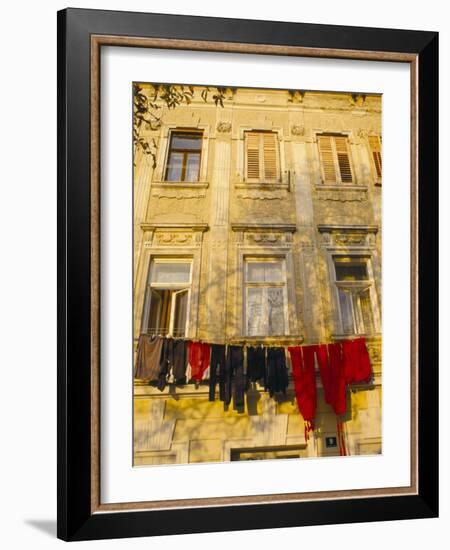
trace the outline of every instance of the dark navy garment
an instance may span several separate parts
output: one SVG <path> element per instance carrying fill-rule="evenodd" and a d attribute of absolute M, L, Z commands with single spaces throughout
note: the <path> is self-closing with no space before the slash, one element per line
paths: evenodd
<path fill-rule="evenodd" d="M 160 363 L 160 369 L 157 386 L 160 391 L 163 391 L 167 383 L 168 377 L 172 373 L 174 380 L 176 384 L 186 384 L 187 354 L 187 341 L 181 339 L 165 338 L 163 344 Z"/>
<path fill-rule="evenodd" d="M 247 347 L 247 381 L 253 383 L 257 382 L 261 383 L 266 387 L 266 348 L 261 346 L 255 347 Z"/>
<path fill-rule="evenodd" d="M 269 347 L 267 351 L 267 389 L 271 397 L 276 393 L 286 393 L 286 390 L 289 383 L 288 372 L 286 362 L 285 350 L 281 347 Z"/>
<path fill-rule="evenodd" d="M 233 405 L 235 409 L 240 409 L 244 407 L 245 382 L 244 363 L 244 350 L 243 346 L 236 346 L 230 345 L 227 350 L 226 388 L 225 393 L 225 404 L 229 404 L 233 396 Z"/>
<path fill-rule="evenodd" d="M 209 392 L 209 401 L 214 401 L 215 399 L 216 384 L 219 382 L 220 393 L 220 399 L 224 402 L 224 385 L 223 380 L 226 368 L 226 349 L 225 345 L 219 344 L 211 344 L 210 369 Z"/>

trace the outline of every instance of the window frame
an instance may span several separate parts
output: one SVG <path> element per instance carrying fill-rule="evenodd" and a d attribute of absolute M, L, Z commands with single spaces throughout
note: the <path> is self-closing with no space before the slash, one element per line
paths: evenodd
<path fill-rule="evenodd" d="M 243 330 L 244 335 L 248 337 L 258 337 L 262 338 L 287 336 L 290 332 L 289 325 L 288 279 L 287 274 L 286 256 L 273 255 L 268 256 L 254 255 L 246 255 L 243 259 Z M 248 314 L 247 310 L 248 300 L 248 288 L 283 288 L 283 306 L 284 334 L 254 334 L 250 335 L 248 332 Z M 251 282 L 247 280 L 248 263 L 281 263 L 282 271 L 282 281 L 278 283 L 276 282 Z M 265 309 L 267 309 L 265 304 Z"/>
<path fill-rule="evenodd" d="M 382 151 L 382 136 L 379 134 L 369 134 L 367 137 L 367 144 L 369 152 L 371 166 L 374 179 L 376 185 L 381 185 L 382 181 L 382 168 L 383 164 Z M 379 151 L 374 151 L 371 144 L 371 138 L 377 138 L 379 146 Z M 380 168 L 381 172 L 379 175 L 376 163 L 374 157 L 374 153 L 378 152 L 380 157 Z"/>
<path fill-rule="evenodd" d="M 280 141 L 280 137 L 277 131 L 269 129 L 244 129 L 244 155 L 243 178 L 244 182 L 251 184 L 259 184 L 276 185 L 282 183 L 282 179 Z M 259 134 L 259 158 L 258 160 L 259 178 L 252 178 L 248 176 L 248 134 Z M 276 174 L 275 178 L 267 178 L 265 174 L 264 143 L 263 134 L 270 134 L 274 136 L 275 146 L 275 160 L 276 166 L 275 168 Z"/>
<path fill-rule="evenodd" d="M 204 145 L 205 133 L 203 129 L 195 128 L 186 128 L 176 127 L 170 129 L 167 141 L 167 150 L 163 172 L 163 182 L 169 184 L 173 183 L 174 184 L 196 184 L 202 182 L 202 167 L 204 152 Z M 197 180 L 188 180 L 184 179 L 172 180 L 168 180 L 168 169 L 169 171 L 171 153 L 174 152 L 183 153 L 183 161 L 181 175 L 185 177 L 186 173 L 186 167 L 187 165 L 186 160 L 188 152 L 197 152 L 196 150 L 172 148 L 172 143 L 173 139 L 177 134 L 184 135 L 199 135 L 200 145 L 198 150 L 199 160 Z"/>
<path fill-rule="evenodd" d="M 141 333 L 148 333 L 149 329 L 148 325 L 150 318 L 150 314 L 152 303 L 152 290 L 169 290 L 174 292 L 171 299 L 170 308 L 169 326 L 168 331 L 164 336 L 174 336 L 174 319 L 176 303 L 173 299 L 173 296 L 187 290 L 187 301 L 186 322 L 184 332 L 184 338 L 189 332 L 190 310 L 191 302 L 193 278 L 193 272 L 194 262 L 192 257 L 172 257 L 162 256 L 152 258 L 149 263 L 148 274 L 141 326 Z M 158 264 L 189 264 L 189 281 L 185 283 L 181 282 L 175 283 L 162 283 L 152 282 L 153 265 Z M 155 328 L 155 333 L 161 334 Z"/>
<path fill-rule="evenodd" d="M 347 336 L 354 335 L 359 335 L 372 336 L 379 333 L 380 327 L 378 312 L 378 307 L 372 261 L 371 255 L 361 253 L 355 254 L 331 253 L 332 275 L 332 285 L 334 290 L 336 309 L 338 314 L 339 326 L 339 334 Z M 372 322 L 372 332 L 361 331 L 361 321 L 363 318 L 360 305 L 358 311 L 356 310 L 352 295 L 352 308 L 353 332 L 346 332 L 344 329 L 343 315 L 340 300 L 339 289 L 341 288 L 352 290 L 352 289 L 362 291 L 367 289 L 369 292 Z M 363 279 L 355 281 L 342 281 L 338 280 L 336 270 L 336 259 L 347 260 L 349 264 L 357 262 L 360 263 L 364 262 L 367 273 L 367 279 Z"/>
<path fill-rule="evenodd" d="M 316 132 L 315 136 L 317 145 L 317 151 L 320 168 L 321 180 L 322 185 L 352 186 L 357 185 L 356 173 L 354 168 L 353 157 L 349 141 L 350 135 L 349 133 L 330 132 L 326 131 Z M 334 181 L 327 180 L 325 175 L 324 164 L 322 157 L 322 153 L 320 145 L 320 137 L 331 137 L 331 145 L 334 168 L 335 177 Z M 352 180 L 350 181 L 343 181 L 336 147 L 335 138 L 340 138 L 344 138 L 345 142 L 346 148 Z"/>

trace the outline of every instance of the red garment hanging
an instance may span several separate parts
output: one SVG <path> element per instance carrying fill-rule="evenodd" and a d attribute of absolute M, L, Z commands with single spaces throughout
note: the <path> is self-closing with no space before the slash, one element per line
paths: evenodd
<path fill-rule="evenodd" d="M 201 342 L 189 342 L 189 363 L 191 367 L 191 377 L 195 382 L 199 383 L 202 379 L 205 372 L 209 366 L 210 360 L 210 344 Z"/>
<path fill-rule="evenodd" d="M 344 361 L 345 381 L 349 384 L 369 382 L 372 377 L 372 372 L 369 355 L 367 350 L 365 338 L 361 337 L 356 339 L 343 341 L 342 346 Z"/>
<path fill-rule="evenodd" d="M 314 360 L 316 346 L 293 346 L 288 348 L 291 358 L 293 376 L 296 398 L 299 410 L 303 417 L 305 425 L 305 438 L 308 442 L 310 432 L 314 430 L 314 422 L 317 404 L 317 396 Z"/>
<path fill-rule="evenodd" d="M 324 391 L 324 398 L 326 403 L 333 406 L 334 400 L 334 393 L 332 389 L 330 375 L 330 364 L 328 354 L 328 349 L 326 344 L 320 344 L 316 346 L 316 351 L 322 383 Z"/>
<path fill-rule="evenodd" d="M 328 344 L 329 368 L 329 375 L 328 380 L 322 380 L 323 383 L 328 383 L 330 387 L 328 391 L 331 399 L 331 405 L 336 415 L 343 415 L 346 411 L 346 383 L 344 367 L 344 363 L 341 344 L 339 342 Z"/>

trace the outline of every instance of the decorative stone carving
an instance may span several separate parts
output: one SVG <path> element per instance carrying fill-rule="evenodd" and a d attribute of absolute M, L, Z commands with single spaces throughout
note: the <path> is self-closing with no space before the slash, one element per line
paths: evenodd
<path fill-rule="evenodd" d="M 364 106 L 366 99 L 366 95 L 364 94 L 359 94 L 353 93 L 352 95 L 351 93 L 350 103 L 353 105 L 360 107 Z"/>
<path fill-rule="evenodd" d="M 334 237 L 334 241 L 336 245 L 346 246 L 359 245 L 366 245 L 367 235 L 365 234 L 346 233 L 348 234 L 336 234 Z"/>
<path fill-rule="evenodd" d="M 187 245 L 193 242 L 193 233 L 155 233 L 155 238 L 157 245 Z"/>
<path fill-rule="evenodd" d="M 375 242 L 375 235 L 378 230 L 378 226 L 350 225 L 333 226 L 325 225 L 319 225 L 318 228 L 322 236 L 322 242 L 325 247 L 360 247 L 370 248 L 374 246 Z"/>
<path fill-rule="evenodd" d="M 237 197 L 239 198 L 257 200 L 283 200 L 286 196 L 286 191 L 280 190 L 279 191 L 273 190 L 262 190 L 250 189 L 246 190 L 242 189 L 237 191 Z"/>
<path fill-rule="evenodd" d="M 223 133 L 229 133 L 231 130 L 232 126 L 230 122 L 223 122 L 223 121 L 218 123 L 216 128 L 218 132 Z"/>
<path fill-rule="evenodd" d="M 358 137 L 362 139 L 366 139 L 368 136 L 368 130 L 364 129 L 360 128 L 357 133 Z"/>
<path fill-rule="evenodd" d="M 319 200 L 339 202 L 364 202 L 368 200 L 367 193 L 367 189 L 355 190 L 347 190 L 342 188 L 338 188 L 335 190 L 321 189 L 317 186 L 318 196 Z"/>
<path fill-rule="evenodd" d="M 293 135 L 300 136 L 304 136 L 305 134 L 305 126 L 303 125 L 293 125 L 291 128 L 291 132 Z"/>
<path fill-rule="evenodd" d="M 377 343 L 367 343 L 367 348 L 370 358 L 373 363 L 380 363 L 382 360 L 382 354 L 381 345 Z"/>
<path fill-rule="evenodd" d="M 204 187 L 197 189 L 193 188 L 185 189 L 172 189 L 164 187 L 165 188 L 157 188 L 152 190 L 152 197 L 163 198 L 180 200 L 183 199 L 195 199 L 202 198 L 206 196 L 206 190 Z"/>
<path fill-rule="evenodd" d="M 249 233 L 245 235 L 247 240 L 250 244 L 264 244 L 273 245 L 281 243 L 284 241 L 282 234 L 268 233 Z"/>

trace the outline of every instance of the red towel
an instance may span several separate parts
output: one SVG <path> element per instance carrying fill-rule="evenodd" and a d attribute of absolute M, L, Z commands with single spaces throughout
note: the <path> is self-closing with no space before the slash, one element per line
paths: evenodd
<path fill-rule="evenodd" d="M 201 381 L 206 370 L 209 366 L 210 360 L 210 344 L 199 342 L 189 342 L 189 363 L 191 367 L 191 377 L 196 383 Z"/>
<path fill-rule="evenodd" d="M 305 439 L 309 440 L 309 434 L 314 428 L 314 422 L 317 404 L 317 395 L 315 375 L 314 357 L 316 346 L 293 346 L 288 348 L 291 358 L 295 392 L 299 410 L 303 417 L 305 425 Z"/>

